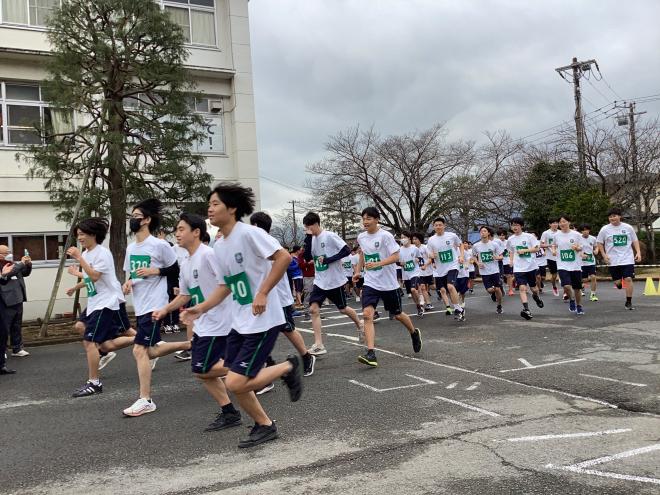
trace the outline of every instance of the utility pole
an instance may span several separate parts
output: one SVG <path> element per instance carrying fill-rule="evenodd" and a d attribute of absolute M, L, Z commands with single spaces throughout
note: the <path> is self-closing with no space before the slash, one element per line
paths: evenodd
<path fill-rule="evenodd" d="M 296 201 L 292 199 L 292 201 L 287 202 L 292 204 L 292 208 L 293 226 L 294 244 L 296 244 L 298 240 L 297 235 L 297 227 L 295 209 L 295 205 Z"/>
<path fill-rule="evenodd" d="M 555 69 L 562 78 L 568 81 L 564 73 L 572 72 L 572 82 L 574 90 L 575 110 L 575 117 L 576 131 L 578 154 L 578 166 L 581 177 L 586 181 L 587 175 L 586 171 L 585 148 L 585 137 L 584 122 L 581 101 L 581 96 L 580 79 L 583 73 L 591 70 L 592 63 L 598 70 L 598 65 L 595 59 L 584 61 L 579 61 L 574 56 L 571 64 L 566 66 Z"/>

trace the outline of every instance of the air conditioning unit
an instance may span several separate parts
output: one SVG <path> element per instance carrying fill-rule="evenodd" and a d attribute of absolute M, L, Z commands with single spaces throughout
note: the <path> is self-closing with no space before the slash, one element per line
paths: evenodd
<path fill-rule="evenodd" d="M 223 111 L 223 101 L 221 100 L 211 100 L 210 103 L 210 111 L 213 113 L 219 113 Z"/>

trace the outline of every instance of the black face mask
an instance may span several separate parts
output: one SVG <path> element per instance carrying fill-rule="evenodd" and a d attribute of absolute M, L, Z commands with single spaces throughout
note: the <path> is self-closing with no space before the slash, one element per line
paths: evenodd
<path fill-rule="evenodd" d="M 136 233 L 140 230 L 141 226 L 141 221 L 144 219 L 136 218 L 131 218 L 129 222 L 129 226 L 132 233 Z"/>

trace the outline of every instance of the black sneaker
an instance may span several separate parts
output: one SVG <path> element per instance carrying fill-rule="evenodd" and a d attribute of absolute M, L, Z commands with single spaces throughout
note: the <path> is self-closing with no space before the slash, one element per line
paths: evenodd
<path fill-rule="evenodd" d="M 498 314 L 502 314 L 503 312 L 502 307 L 501 305 L 497 305 L 496 313 Z"/>
<path fill-rule="evenodd" d="M 424 311 L 429 311 L 434 309 L 433 305 L 429 303 L 427 304 L 426 304 L 424 309 L 426 310 Z"/>
<path fill-rule="evenodd" d="M 635 309 L 631 302 L 626 302 L 625 305 L 625 309 L 630 310 L 635 310 Z"/>
<path fill-rule="evenodd" d="M 100 383 L 97 385 L 90 381 L 88 381 L 83 387 L 73 393 L 72 397 L 76 398 L 89 396 L 102 393 L 102 384 Z"/>
<path fill-rule="evenodd" d="M 178 360 L 183 361 L 191 360 L 192 356 L 190 352 L 185 350 L 181 350 L 183 351 L 178 351 L 174 353 L 174 358 Z"/>
<path fill-rule="evenodd" d="M 307 357 L 303 357 L 303 368 L 304 366 L 303 376 L 306 377 L 311 376 L 314 372 L 316 357 L 316 356 L 309 354 L 308 353 Z"/>
<path fill-rule="evenodd" d="M 494 302 L 498 301 L 497 300 L 495 293 L 491 293 L 490 296 L 491 300 Z"/>
<path fill-rule="evenodd" d="M 424 310 L 422 306 L 421 305 L 417 307 L 417 316 L 421 318 L 422 317 L 424 316 Z"/>
<path fill-rule="evenodd" d="M 520 313 L 521 317 L 522 317 L 527 320 L 531 320 L 532 319 L 532 315 L 529 309 L 523 309 Z"/>
<path fill-rule="evenodd" d="M 411 335 L 412 343 L 414 352 L 417 353 L 421 352 L 422 346 L 422 340 L 421 331 L 417 328 L 416 327 L 414 331 Z"/>
<path fill-rule="evenodd" d="M 539 308 L 543 308 L 544 307 L 544 303 L 543 302 L 538 295 L 535 294 L 532 296 L 536 304 Z"/>
<path fill-rule="evenodd" d="M 270 425 L 261 425 L 255 424 L 247 438 L 239 442 L 238 448 L 250 448 L 275 439 L 279 437 L 275 423 L 274 422 Z"/>
<path fill-rule="evenodd" d="M 454 312 L 454 319 L 458 321 L 465 321 L 465 311 L 463 310 L 455 309 Z"/>
<path fill-rule="evenodd" d="M 377 367 L 378 365 L 377 359 L 374 350 L 370 350 L 365 353 L 365 354 L 358 357 L 358 361 L 361 363 L 371 367 Z"/>
<path fill-rule="evenodd" d="M 238 410 L 234 413 L 225 414 L 222 412 L 218 413 L 215 420 L 203 430 L 207 432 L 212 431 L 217 431 L 236 426 L 242 424 L 241 414 Z"/>
<path fill-rule="evenodd" d="M 380 315 L 378 311 L 375 311 L 373 317 L 374 321 L 379 319 L 380 317 Z"/>
<path fill-rule="evenodd" d="M 446 308 L 445 312 L 446 316 L 450 316 L 455 313 L 454 312 L 450 306 L 446 306 Z"/>
<path fill-rule="evenodd" d="M 302 394 L 303 387 L 301 377 L 301 365 L 300 358 L 297 356 L 288 355 L 287 359 L 292 365 L 292 369 L 289 373 L 282 377 L 283 383 L 288 387 L 291 401 L 295 402 L 299 400 Z"/>

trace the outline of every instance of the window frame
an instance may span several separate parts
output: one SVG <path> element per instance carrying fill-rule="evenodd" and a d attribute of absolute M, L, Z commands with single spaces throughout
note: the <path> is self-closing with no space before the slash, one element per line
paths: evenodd
<path fill-rule="evenodd" d="M 6 21 L 5 17 L 3 1 L 0 0 L 0 24 L 4 25 L 17 27 L 28 28 L 38 30 L 47 30 L 47 26 L 40 24 L 31 24 L 31 9 L 30 2 L 34 0 L 22 0 L 26 5 L 27 18 L 27 22 L 23 23 L 10 21 Z M 59 5 L 62 6 L 62 0 L 59 0 Z"/>
<path fill-rule="evenodd" d="M 0 237 L 8 238 L 8 246 L 14 257 L 14 261 L 19 261 L 23 257 L 23 253 L 16 253 L 14 250 L 14 237 L 42 237 L 43 243 L 44 255 L 45 259 L 41 260 L 32 260 L 33 267 L 45 267 L 56 266 L 59 262 L 59 257 L 55 259 L 48 259 L 48 250 L 47 237 L 58 236 L 63 238 L 63 243 L 66 243 L 66 239 L 69 233 L 66 231 L 50 231 L 48 232 L 0 232 Z M 71 264 L 74 260 L 67 259 L 67 263 Z M 59 247 L 59 239 L 58 241 L 58 249 Z"/>
<path fill-rule="evenodd" d="M 191 4 L 189 0 L 185 3 L 174 0 L 155 0 L 164 12 L 166 7 L 177 8 L 188 11 L 189 28 L 189 32 L 188 34 L 190 41 L 184 42 L 185 45 L 201 48 L 219 48 L 218 37 L 218 31 L 217 0 L 214 0 L 213 7 L 204 6 Z M 213 14 L 213 26 L 215 43 L 213 44 L 193 43 L 193 34 L 192 11 L 199 11 Z"/>

